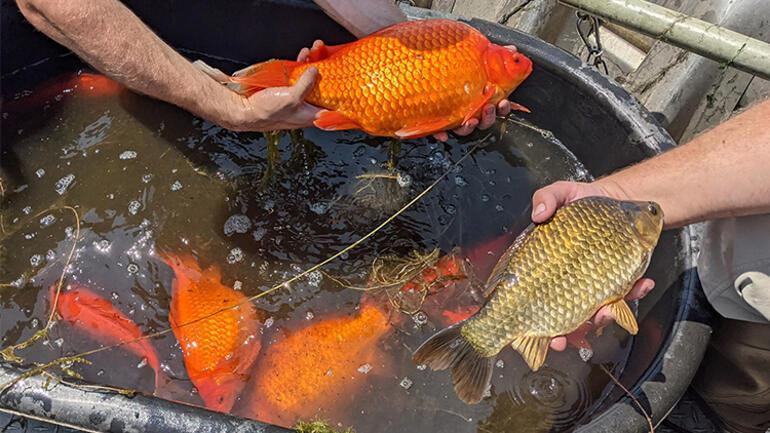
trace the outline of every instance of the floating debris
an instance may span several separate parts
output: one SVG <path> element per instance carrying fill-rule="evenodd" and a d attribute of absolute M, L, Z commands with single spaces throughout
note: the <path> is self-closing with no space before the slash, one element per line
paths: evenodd
<path fill-rule="evenodd" d="M 40 223 L 41 227 L 47 227 L 54 223 L 56 221 L 56 217 L 54 215 L 50 214 L 49 214 L 40 219 Z"/>
<path fill-rule="evenodd" d="M 44 169 L 43 168 L 39 168 L 35 173 L 38 178 L 42 178 L 45 174 L 46 173 Z"/>
<path fill-rule="evenodd" d="M 119 155 L 119 159 L 123 160 L 127 160 L 136 158 L 138 153 L 132 150 L 128 150 L 123 152 Z"/>
<path fill-rule="evenodd" d="M 362 374 L 366 374 L 372 370 L 373 366 L 370 364 L 367 363 L 362 365 L 357 369 L 358 372 Z"/>
<path fill-rule="evenodd" d="M 247 233 L 251 228 L 252 224 L 250 219 L 246 215 L 240 214 L 236 214 L 229 217 L 226 221 L 224 225 L 224 233 L 227 237 L 235 233 L 241 233 L 239 234 Z"/>
<path fill-rule="evenodd" d="M 183 186 L 180 181 L 176 180 L 177 181 L 174 181 L 170 187 L 171 192 L 172 191 L 176 191 L 180 190 Z"/>
<path fill-rule="evenodd" d="M 75 174 L 68 174 L 57 181 L 55 185 L 55 190 L 59 195 L 63 195 L 67 190 L 71 186 L 75 179 Z"/>
<path fill-rule="evenodd" d="M 138 200 L 133 200 L 129 202 L 128 208 L 128 212 L 132 215 L 136 215 L 140 209 L 141 208 L 141 204 Z"/>
<path fill-rule="evenodd" d="M 413 381 L 407 377 L 404 377 L 401 381 L 399 385 L 403 388 L 408 390 L 409 389 L 412 387 L 413 383 Z"/>

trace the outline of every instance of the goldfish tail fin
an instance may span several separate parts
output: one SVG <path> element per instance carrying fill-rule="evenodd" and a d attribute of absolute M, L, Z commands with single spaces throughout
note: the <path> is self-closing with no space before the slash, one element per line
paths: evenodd
<path fill-rule="evenodd" d="M 290 79 L 291 71 L 302 64 L 296 61 L 278 60 L 271 60 L 253 65 L 237 73 L 230 78 L 231 82 L 237 85 L 236 92 L 246 95 L 250 95 L 265 88 L 287 86 L 291 85 Z"/>
<path fill-rule="evenodd" d="M 419 347 L 412 358 L 417 365 L 424 364 L 434 370 L 443 370 L 451 367 L 454 388 L 459 398 L 468 404 L 474 404 L 481 401 L 491 382 L 494 357 L 486 357 L 479 353 L 460 332 L 463 321 L 439 332 L 430 338 Z"/>

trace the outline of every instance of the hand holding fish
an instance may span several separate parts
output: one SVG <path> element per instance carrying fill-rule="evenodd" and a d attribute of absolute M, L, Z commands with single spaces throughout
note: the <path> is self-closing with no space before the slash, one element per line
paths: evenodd
<path fill-rule="evenodd" d="M 583 183 L 560 181 L 537 190 L 533 196 L 533 207 L 532 220 L 536 223 L 541 223 L 547 221 L 559 207 L 584 197 L 593 196 L 604 196 L 623 200 L 629 198 L 620 193 L 616 194 L 610 192 L 610 188 L 604 186 L 601 182 Z M 585 334 L 591 327 L 602 328 L 610 324 L 615 319 L 609 306 L 603 306 L 590 321 L 590 325 L 581 328 L 569 335 L 555 337 L 550 344 L 551 349 L 558 351 L 565 350 L 569 341 L 581 340 Z M 648 278 L 642 278 L 636 282 L 625 298 L 628 301 L 638 300 L 645 296 L 654 288 L 655 284 L 653 280 Z"/>

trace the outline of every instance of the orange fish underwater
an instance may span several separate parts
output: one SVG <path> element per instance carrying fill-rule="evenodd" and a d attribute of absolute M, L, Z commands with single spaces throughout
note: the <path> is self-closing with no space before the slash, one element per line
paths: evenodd
<path fill-rule="evenodd" d="M 507 97 L 532 71 L 532 61 L 514 50 L 491 43 L 483 34 L 469 25 L 451 20 L 435 19 L 405 22 L 388 27 L 354 42 L 335 46 L 325 46 L 312 50 L 306 62 L 272 60 L 254 65 L 231 79 L 243 94 L 250 94 L 265 88 L 295 84 L 305 70 L 314 66 L 319 73 L 316 83 L 304 100 L 323 109 L 315 121 L 316 126 L 325 130 L 360 129 L 372 135 L 393 137 L 401 139 L 417 138 L 457 127 L 471 118 L 478 118 L 485 104 L 495 104 Z"/>
<path fill-rule="evenodd" d="M 417 277 L 403 285 L 400 290 L 403 291 L 429 289 L 434 292 L 447 286 L 452 281 L 466 278 L 466 273 L 464 264 L 462 258 L 455 254 L 448 254 L 438 259 L 432 267 L 425 268 Z"/>
<path fill-rule="evenodd" d="M 261 349 L 261 337 L 256 310 L 243 294 L 222 284 L 219 270 L 212 266 L 203 271 L 193 257 L 166 255 L 163 260 L 173 269 L 175 276 L 173 285 L 169 318 L 174 334 L 182 347 L 187 373 L 197 389 L 207 408 L 223 412 L 229 412 L 248 379 L 251 367 Z M 237 303 L 238 307 L 217 314 L 207 319 L 202 318 Z"/>
<path fill-rule="evenodd" d="M 69 323 L 74 327 L 104 345 L 112 345 L 132 341 L 121 346 L 145 360 L 155 373 L 155 383 L 156 393 L 160 386 L 169 382 L 160 368 L 159 358 L 154 348 L 147 339 L 139 339 L 144 335 L 136 324 L 115 307 L 112 303 L 93 292 L 81 286 L 69 284 L 70 290 L 60 292 L 56 310 L 61 319 Z M 53 303 L 56 293 L 56 283 L 49 288 L 49 298 Z"/>
<path fill-rule="evenodd" d="M 296 421 L 315 418 L 317 409 L 347 408 L 353 401 L 354 393 L 366 381 L 366 375 L 358 370 L 365 364 L 381 365 L 383 356 L 378 349 L 378 342 L 390 330 L 387 313 L 380 308 L 369 303 L 362 303 L 357 315 L 337 317 L 322 320 L 292 332 L 265 349 L 256 366 L 251 386 L 253 396 L 242 414 L 251 418 L 286 427 L 294 425 Z"/>

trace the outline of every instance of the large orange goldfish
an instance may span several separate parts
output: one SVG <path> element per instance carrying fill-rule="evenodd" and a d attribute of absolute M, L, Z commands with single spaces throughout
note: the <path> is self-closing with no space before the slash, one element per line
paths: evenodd
<path fill-rule="evenodd" d="M 289 427 L 302 419 L 310 419 L 316 416 L 319 408 L 330 409 L 348 406 L 352 402 L 351 395 L 364 383 L 366 376 L 358 370 L 367 363 L 381 365 L 381 356 L 377 344 L 389 329 L 387 313 L 373 304 L 364 303 L 356 315 L 329 318 L 309 325 L 291 333 L 267 348 L 258 362 L 251 387 L 252 396 L 244 415 L 273 424 Z"/>
<path fill-rule="evenodd" d="M 318 69 L 320 75 L 305 101 L 324 108 L 314 123 L 317 127 L 327 130 L 361 129 L 369 134 L 403 139 L 420 137 L 459 126 L 473 117 L 478 118 L 485 104 L 495 104 L 507 97 L 532 71 L 532 63 L 527 57 L 513 49 L 493 44 L 481 33 L 469 25 L 451 20 L 437 19 L 405 22 L 388 27 L 354 42 L 335 46 L 324 46 L 311 52 L 307 62 L 273 60 L 254 65 L 231 80 L 240 86 L 240 91 L 247 94 L 269 87 L 293 85 L 310 66 Z"/>
<path fill-rule="evenodd" d="M 243 294 L 222 284 L 219 270 L 212 266 L 203 271 L 193 257 L 168 255 L 163 259 L 175 272 L 169 318 L 173 332 L 182 347 L 187 373 L 200 394 L 207 408 L 223 412 L 229 412 L 248 379 L 248 375 L 261 347 L 261 338 L 256 311 Z M 214 313 L 234 305 L 238 306 L 208 317 Z"/>

